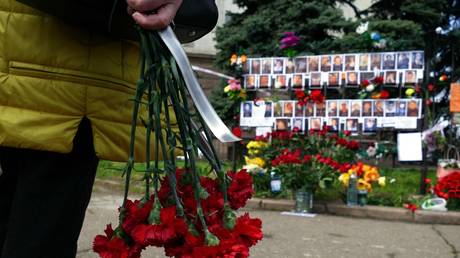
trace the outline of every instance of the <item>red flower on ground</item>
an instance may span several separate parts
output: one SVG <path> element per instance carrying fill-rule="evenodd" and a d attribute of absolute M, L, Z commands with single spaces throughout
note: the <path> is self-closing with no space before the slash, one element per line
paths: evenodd
<path fill-rule="evenodd" d="M 404 204 L 404 207 L 408 209 L 413 213 L 418 209 L 417 205 L 415 204 L 409 203 L 411 204 Z"/>

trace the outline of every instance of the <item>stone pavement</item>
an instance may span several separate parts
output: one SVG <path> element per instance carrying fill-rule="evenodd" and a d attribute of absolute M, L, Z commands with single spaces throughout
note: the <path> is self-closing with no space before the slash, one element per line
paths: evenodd
<path fill-rule="evenodd" d="M 263 241 L 251 249 L 251 257 L 259 258 L 338 257 L 402 257 L 451 258 L 460 257 L 460 226 L 452 225 L 422 224 L 343 217 L 319 214 L 313 218 L 309 218 L 281 215 L 279 211 L 253 210 L 248 209 L 251 215 L 262 219 L 265 237 Z M 92 241 L 95 235 L 102 233 L 106 224 L 111 222 L 116 224 L 116 209 L 121 203 L 122 194 L 110 192 L 96 191 L 93 195 L 79 241 L 78 258 L 94 258 L 98 257 L 91 250 Z M 155 248 L 150 248 L 142 254 L 144 258 L 164 257 L 162 250 Z"/>

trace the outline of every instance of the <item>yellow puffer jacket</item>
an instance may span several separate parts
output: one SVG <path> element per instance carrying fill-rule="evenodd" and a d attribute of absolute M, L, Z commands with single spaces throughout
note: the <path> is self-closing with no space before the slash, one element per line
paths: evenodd
<path fill-rule="evenodd" d="M 96 154 L 99 158 L 117 161 L 127 161 L 128 154 L 132 104 L 132 99 L 138 74 L 138 47 L 135 43 L 110 39 L 63 23 L 52 17 L 12 0 L 0 0 L 0 145 L 5 146 L 68 153 L 72 148 L 72 142 L 81 119 L 86 116 L 91 121 Z M 137 131 L 136 155 L 138 161 L 145 159 L 145 131 L 140 124 Z"/>

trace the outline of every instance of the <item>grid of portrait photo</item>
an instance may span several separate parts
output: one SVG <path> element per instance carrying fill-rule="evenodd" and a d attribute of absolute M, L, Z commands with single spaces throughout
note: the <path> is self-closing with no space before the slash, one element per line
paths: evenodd
<path fill-rule="evenodd" d="M 392 87 L 398 87 L 402 85 L 413 85 L 423 80 L 424 60 L 424 51 L 405 51 L 400 52 L 361 53 L 345 54 L 335 54 L 315 56 L 300 56 L 293 58 L 273 57 L 275 58 L 248 58 L 248 60 L 243 66 L 243 85 L 248 90 L 255 90 L 272 89 L 285 90 L 289 88 L 296 89 L 302 89 L 306 88 L 315 89 L 325 86 L 329 88 L 352 87 L 358 87 L 365 80 L 370 80 L 377 76 L 383 76 L 385 86 Z"/>
<path fill-rule="evenodd" d="M 328 125 L 331 132 L 336 132 L 345 130 L 353 132 L 371 133 L 375 133 L 378 128 L 385 127 L 383 121 L 391 120 L 404 122 L 410 119 L 416 120 L 421 117 L 422 109 L 422 103 L 421 99 L 387 99 L 383 100 L 365 99 L 339 99 L 337 100 L 327 100 L 323 103 L 319 104 L 309 103 L 302 105 L 296 101 L 291 101 L 265 102 L 256 104 L 252 101 L 246 101 L 241 103 L 241 110 L 240 125 L 258 127 L 257 121 L 271 118 L 273 122 L 275 130 L 295 130 L 304 131 L 321 129 L 324 125 Z M 262 109 L 261 112 L 255 112 L 254 109 Z"/>

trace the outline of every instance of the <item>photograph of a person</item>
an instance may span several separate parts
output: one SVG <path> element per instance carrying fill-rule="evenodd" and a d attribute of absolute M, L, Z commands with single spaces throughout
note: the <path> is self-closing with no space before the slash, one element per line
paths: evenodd
<path fill-rule="evenodd" d="M 345 57 L 345 70 L 348 71 L 354 71 L 355 69 L 356 63 L 356 59 L 355 61 L 356 56 L 354 55 L 348 55 L 346 56 Z"/>
<path fill-rule="evenodd" d="M 321 73 L 311 73 L 310 86 L 310 88 L 321 88 L 322 84 L 321 86 Z"/>
<path fill-rule="evenodd" d="M 362 115 L 363 117 L 367 117 L 372 116 L 372 101 L 363 101 L 362 110 Z"/>
<path fill-rule="evenodd" d="M 391 69 L 395 69 L 395 57 L 394 53 L 386 53 L 384 54 L 383 69 L 387 70 Z"/>
<path fill-rule="evenodd" d="M 394 117 L 396 114 L 396 104 L 394 100 L 389 100 L 385 101 L 385 116 L 388 117 Z"/>
<path fill-rule="evenodd" d="M 396 105 L 396 116 L 402 116 L 402 117 L 406 116 L 406 111 L 407 101 L 405 100 L 399 100 Z"/>
<path fill-rule="evenodd" d="M 321 71 L 323 72 L 327 72 L 331 71 L 331 56 L 322 56 L 321 59 Z"/>
<path fill-rule="evenodd" d="M 346 100 L 342 100 L 344 101 L 339 101 L 339 116 L 342 117 L 348 117 L 349 115 L 349 102 Z"/>
<path fill-rule="evenodd" d="M 348 72 L 347 75 L 347 82 L 346 80 L 347 86 L 351 86 L 356 87 L 358 84 L 358 76 L 357 72 Z"/>
<path fill-rule="evenodd" d="M 261 75 L 259 78 L 259 88 L 269 88 L 270 86 L 270 75 Z"/>
<path fill-rule="evenodd" d="M 369 67 L 369 55 L 367 54 L 360 54 L 359 57 L 359 70 L 362 71 L 368 71 Z"/>
<path fill-rule="evenodd" d="M 370 133 L 376 132 L 377 130 L 377 119 L 375 118 L 364 118 L 363 128 L 363 132 Z"/>
<path fill-rule="evenodd" d="M 411 69 L 422 69 L 424 66 L 424 56 L 423 52 L 413 52 L 412 55 L 412 62 Z"/>
<path fill-rule="evenodd" d="M 362 102 L 359 100 L 352 100 L 350 106 L 351 104 L 350 116 L 353 117 L 360 117 L 361 115 L 361 106 Z"/>
<path fill-rule="evenodd" d="M 280 102 L 275 102 L 274 105 L 274 117 L 281 117 L 282 115 L 282 103 Z"/>
<path fill-rule="evenodd" d="M 382 100 L 376 100 L 374 101 L 373 112 L 373 116 L 379 117 L 383 117 L 384 113 L 384 101 Z"/>
<path fill-rule="evenodd" d="M 371 54 L 371 70 L 373 70 L 373 71 L 377 69 L 377 70 L 381 70 L 382 67 L 381 62 L 382 64 L 381 54 L 379 53 L 375 53 L 377 54 Z"/>
<path fill-rule="evenodd" d="M 374 77 L 374 73 L 372 72 L 361 72 L 359 76 L 360 78 L 360 83 L 363 83 L 363 81 L 367 80 L 369 81 L 373 79 Z"/>
<path fill-rule="evenodd" d="M 295 88 L 302 88 L 303 86 L 303 75 L 301 74 L 294 74 L 293 76 L 292 83 L 292 87 Z"/>
<path fill-rule="evenodd" d="M 397 84 L 396 75 L 396 71 L 386 71 L 385 74 L 385 84 L 392 85 L 393 85 Z"/>
<path fill-rule="evenodd" d="M 305 115 L 306 117 L 310 117 L 314 116 L 315 112 L 314 114 L 314 104 L 312 103 L 307 103 L 305 107 Z"/>
<path fill-rule="evenodd" d="M 315 111 L 317 117 L 324 117 L 326 114 L 326 108 L 325 103 L 318 103 L 315 105 L 315 109 L 316 113 Z"/>
<path fill-rule="evenodd" d="M 286 75 L 277 75 L 276 78 L 275 84 L 275 88 L 280 89 L 285 89 L 287 88 L 287 84 Z"/>
<path fill-rule="evenodd" d="M 338 132 L 340 129 L 339 119 L 337 118 L 330 118 L 328 121 L 329 131 L 334 132 Z"/>
<path fill-rule="evenodd" d="M 294 107 L 293 106 L 293 102 L 289 101 L 285 101 L 287 102 L 284 102 L 283 111 L 283 116 L 286 117 L 292 117 L 293 115 L 293 111 Z"/>
<path fill-rule="evenodd" d="M 294 73 L 295 71 L 295 65 L 293 61 L 294 60 L 289 59 L 285 61 L 285 73 L 290 74 Z"/>
<path fill-rule="evenodd" d="M 244 102 L 243 107 L 243 117 L 252 117 L 252 102 Z"/>
<path fill-rule="evenodd" d="M 398 53 L 397 69 L 409 69 L 410 58 L 410 54 L 406 52 L 401 52 L 403 53 Z"/>
<path fill-rule="evenodd" d="M 293 132 L 295 130 L 301 131 L 299 132 L 303 131 L 302 120 L 302 118 L 295 118 L 297 119 L 293 119 L 292 128 Z"/>
<path fill-rule="evenodd" d="M 275 124 L 275 129 L 278 131 L 285 131 L 289 130 L 291 122 L 291 119 L 276 119 Z"/>
<path fill-rule="evenodd" d="M 295 117 L 303 117 L 304 115 L 304 110 L 305 106 L 296 101 L 295 104 Z"/>
<path fill-rule="evenodd" d="M 297 57 L 299 58 L 295 58 L 295 72 L 298 73 L 306 73 L 307 71 L 307 61 L 306 57 Z"/>
<path fill-rule="evenodd" d="M 328 100 L 327 103 L 327 113 L 329 117 L 334 117 L 338 116 L 337 100 Z"/>
<path fill-rule="evenodd" d="M 265 74 L 271 74 L 272 72 L 272 59 L 263 59 L 262 62 L 262 73 Z"/>
<path fill-rule="evenodd" d="M 252 59 L 251 62 L 251 74 L 260 74 L 261 72 L 261 63 L 260 59 Z"/>
<path fill-rule="evenodd" d="M 350 119 L 346 119 L 346 124 L 345 129 L 351 132 L 357 132 L 358 130 L 358 119 L 354 118 L 348 118 Z"/>
<path fill-rule="evenodd" d="M 250 64 L 249 58 L 247 61 L 242 63 L 242 73 L 244 74 L 248 74 L 250 73 L 249 62 Z"/>
<path fill-rule="evenodd" d="M 404 77 L 404 83 L 407 84 L 415 84 L 416 82 L 416 71 L 414 70 L 407 70 L 406 72 L 405 70 Z"/>
<path fill-rule="evenodd" d="M 272 104 L 274 103 L 270 102 L 265 102 L 265 110 L 264 117 L 269 118 L 267 117 L 272 117 L 272 112 L 273 114 L 272 110 L 273 106 Z"/>
<path fill-rule="evenodd" d="M 319 70 L 319 57 L 317 56 L 310 56 L 312 57 L 308 57 L 308 72 L 318 72 Z"/>
<path fill-rule="evenodd" d="M 245 77 L 245 88 L 250 90 L 251 89 L 255 89 L 256 83 L 256 79 L 255 75 L 248 75 L 246 76 Z"/>
<path fill-rule="evenodd" d="M 274 59 L 273 64 L 273 68 L 272 70 L 274 74 L 282 74 L 284 71 L 284 59 L 278 58 L 276 59 Z"/>
<path fill-rule="evenodd" d="M 333 71 L 342 71 L 343 69 L 342 56 L 336 55 L 334 56 L 333 57 Z"/>
<path fill-rule="evenodd" d="M 331 88 L 338 87 L 339 85 L 339 73 L 329 73 L 328 76 L 328 87 Z"/>
<path fill-rule="evenodd" d="M 308 129 L 313 130 L 321 130 L 322 128 L 322 118 L 310 118 L 310 128 Z"/>
<path fill-rule="evenodd" d="M 418 117 L 419 115 L 420 108 L 420 104 L 418 100 L 408 100 L 407 105 L 407 116 L 410 117 Z"/>

